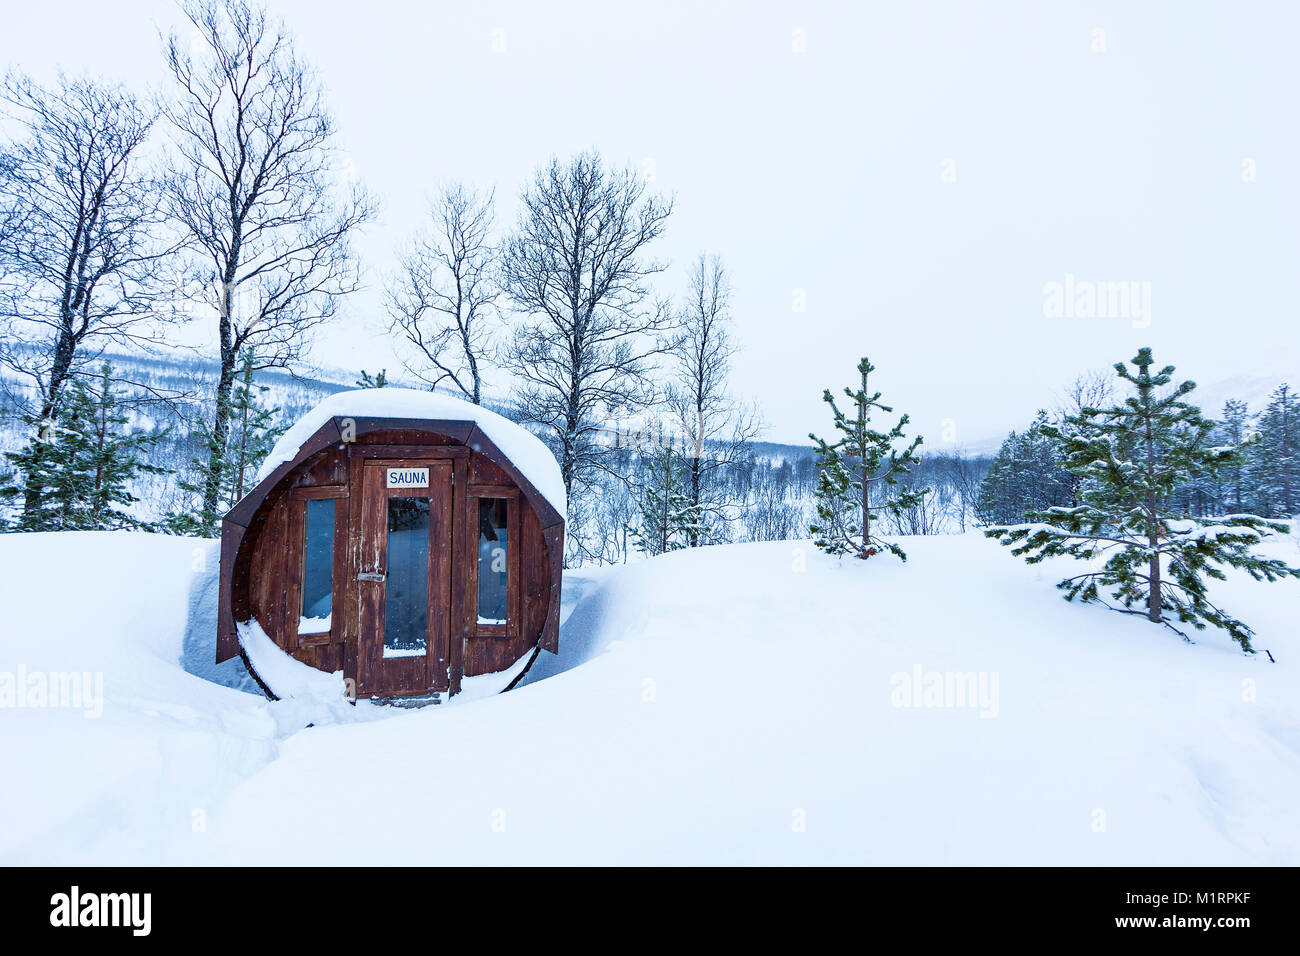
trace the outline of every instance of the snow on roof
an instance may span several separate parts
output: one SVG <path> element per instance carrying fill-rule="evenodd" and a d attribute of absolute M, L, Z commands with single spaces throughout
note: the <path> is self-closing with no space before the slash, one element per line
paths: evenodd
<path fill-rule="evenodd" d="M 521 426 L 487 409 L 453 397 L 422 390 L 386 387 L 343 391 L 327 397 L 288 429 L 280 438 L 259 468 L 257 482 L 261 482 L 283 463 L 292 460 L 305 442 L 333 417 L 409 418 L 474 422 L 556 510 L 562 516 L 566 514 L 566 494 L 560 470 L 555 458 L 542 441 Z"/>

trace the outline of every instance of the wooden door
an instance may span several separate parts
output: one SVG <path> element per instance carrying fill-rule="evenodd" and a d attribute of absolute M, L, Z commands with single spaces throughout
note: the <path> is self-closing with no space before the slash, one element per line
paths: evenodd
<path fill-rule="evenodd" d="M 358 587 L 358 693 L 365 696 L 427 693 L 448 690 L 452 540 L 452 461 L 404 459 L 367 461 L 363 464 Z"/>

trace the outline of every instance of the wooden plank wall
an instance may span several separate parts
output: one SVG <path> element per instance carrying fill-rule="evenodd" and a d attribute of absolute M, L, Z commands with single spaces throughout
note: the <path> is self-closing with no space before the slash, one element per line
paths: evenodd
<path fill-rule="evenodd" d="M 255 617 L 274 641 L 304 663 L 326 670 L 343 670 L 345 679 L 356 681 L 359 634 L 356 580 L 361 542 L 360 514 L 362 458 L 349 456 L 347 446 L 330 446 L 299 465 L 269 494 L 252 519 L 232 571 L 232 605 L 237 621 Z M 477 553 L 477 506 L 468 497 L 475 485 L 516 487 L 506 472 L 480 453 L 454 463 L 453 528 L 463 531 L 453 542 L 454 562 L 451 571 L 452 632 L 449 643 L 452 692 L 459 690 L 459 678 L 507 669 L 537 645 L 549 618 L 558 618 L 558 609 L 549 606 L 559 591 L 552 579 L 553 562 L 537 515 L 523 494 L 515 498 L 518 518 L 519 566 L 514 602 L 520 607 L 521 627 L 513 638 L 477 634 L 475 576 Z M 291 518 L 291 489 L 338 485 L 347 492 L 337 503 L 336 532 L 346 544 L 335 565 L 334 627 L 328 643 L 299 646 L 296 640 L 297 608 L 292 607 L 301 567 L 301 526 Z M 377 430 L 359 436 L 356 445 L 455 446 L 455 438 L 407 428 Z"/>

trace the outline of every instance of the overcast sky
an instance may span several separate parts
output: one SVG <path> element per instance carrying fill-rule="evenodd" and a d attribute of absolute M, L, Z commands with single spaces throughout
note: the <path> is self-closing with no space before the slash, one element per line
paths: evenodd
<path fill-rule="evenodd" d="M 1295 112 L 1300 4 L 1231 2 L 743 3 L 414 3 L 275 0 L 269 6 L 297 36 L 299 51 L 320 69 L 353 169 L 382 200 L 384 213 L 359 244 L 371 281 L 315 349 L 321 365 L 394 369 L 377 292 L 395 247 L 418 226 L 428 195 L 448 177 L 497 188 L 501 224 L 514 219 L 517 191 L 541 161 L 591 147 L 654 176 L 653 188 L 675 194 L 678 206 L 658 252 L 673 263 L 657 291 L 679 295 L 690 258 L 704 249 L 722 255 L 733 276 L 735 331 L 744 346 L 734 376 L 737 392 L 760 401 L 774 439 L 795 441 L 827 424 L 820 391 L 850 383 L 857 358 L 866 353 L 879 367 L 878 384 L 934 446 L 977 442 L 1024 423 L 1074 375 L 1132 356 L 1142 344 L 1198 381 L 1297 375 L 1300 365 L 1296 302 L 1300 255 L 1300 129 Z M 180 22 L 170 2 L 3 2 L 0 60 L 46 78 L 57 65 L 159 87 L 164 79 L 158 33 Z M 1073 283 L 1136 282 L 1138 308 L 1129 316 L 1052 315 L 1050 289 Z"/>

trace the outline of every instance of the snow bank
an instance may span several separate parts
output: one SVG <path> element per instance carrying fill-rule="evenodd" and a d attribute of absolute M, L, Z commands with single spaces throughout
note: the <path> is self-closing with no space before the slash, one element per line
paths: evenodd
<path fill-rule="evenodd" d="M 329 673 L 300 662 L 275 644 L 256 621 L 237 624 L 238 638 L 253 670 L 271 692 L 281 699 L 306 699 L 324 702 L 334 702 L 344 699 L 344 688 L 342 670 Z"/>
<path fill-rule="evenodd" d="M 1192 646 L 1140 619 L 1063 601 L 1054 587 L 1069 561 L 1029 566 L 982 536 L 908 538 L 909 562 L 832 560 L 800 541 L 704 548 L 620 567 L 566 574 L 560 656 L 542 654 L 516 691 L 473 699 L 506 683 L 510 672 L 472 681 L 452 704 L 415 710 L 292 699 L 274 702 L 204 681 L 178 667 L 191 584 L 203 580 L 208 541 L 113 535 L 0 535 L 0 572 L 7 585 L 7 627 L 0 630 L 0 673 L 19 667 L 100 672 L 104 678 L 102 717 L 68 707 L 0 708 L 0 757 L 15 782 L 0 793 L 0 862 L 80 865 L 149 863 L 334 864 L 341 845 L 356 847 L 359 864 L 992 864 L 1203 865 L 1300 864 L 1300 634 L 1294 629 L 1300 582 L 1257 583 L 1236 571 L 1210 585 L 1213 600 L 1245 617 L 1277 660 L 1245 656 L 1220 632 L 1195 633 Z M 1272 556 L 1300 562 L 1300 538 L 1278 536 L 1259 547 Z"/>
<path fill-rule="evenodd" d="M 566 513 L 566 496 L 560 469 L 553 455 L 541 440 L 521 426 L 488 409 L 448 396 L 428 391 L 400 388 L 345 390 L 329 396 L 289 428 L 277 442 L 258 471 L 257 482 L 261 482 L 280 465 L 293 459 L 303 444 L 330 419 L 336 417 L 422 418 L 474 422 L 562 516 Z"/>
<path fill-rule="evenodd" d="M 909 562 L 831 560 L 801 541 L 697 549 L 622 567 L 566 575 L 560 657 L 543 654 L 516 691 L 475 704 L 378 726 L 336 726 L 297 736 L 281 758 L 230 795 L 219 828 L 220 862 L 327 862 L 331 851 L 316 838 L 319 827 L 366 846 L 367 863 L 730 864 L 1216 864 L 1300 863 L 1300 641 L 1293 624 L 1300 583 L 1259 584 L 1235 573 L 1212 589 L 1227 607 L 1242 609 L 1280 663 L 1245 656 L 1221 633 L 1196 634 L 1194 646 L 1139 619 L 1063 601 L 1054 587 L 1064 564 L 1026 565 L 981 536 L 908 538 Z M 417 828 L 397 827 L 374 809 L 395 793 L 434 793 Z M 322 808 L 314 819 L 289 826 L 264 811 L 273 800 Z M 411 753 L 437 754 L 436 760 L 412 761 Z"/>

